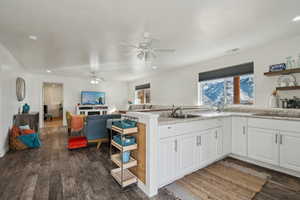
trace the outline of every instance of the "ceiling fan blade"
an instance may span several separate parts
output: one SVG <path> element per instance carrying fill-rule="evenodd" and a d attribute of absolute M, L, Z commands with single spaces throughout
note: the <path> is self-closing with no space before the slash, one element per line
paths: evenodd
<path fill-rule="evenodd" d="M 156 48 L 154 49 L 153 50 L 153 51 L 158 52 L 168 52 L 172 53 L 176 51 L 175 49 L 162 49 Z"/>
<path fill-rule="evenodd" d="M 106 80 L 102 77 L 97 77 L 96 80 L 99 81 L 104 82 Z"/>
<path fill-rule="evenodd" d="M 140 48 L 136 45 L 124 43 L 122 43 L 119 45 L 123 47 L 134 48 L 138 49 Z"/>

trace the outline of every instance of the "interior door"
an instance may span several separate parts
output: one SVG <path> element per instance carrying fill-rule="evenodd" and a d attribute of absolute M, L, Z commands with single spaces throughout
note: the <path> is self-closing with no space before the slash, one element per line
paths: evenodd
<path fill-rule="evenodd" d="M 259 128 L 248 127 L 248 157 L 264 162 L 276 165 L 280 164 L 279 163 L 279 135 L 278 131 L 274 130 L 265 129 Z"/>
<path fill-rule="evenodd" d="M 186 174 L 192 172 L 196 167 L 196 150 L 198 143 L 198 138 L 197 134 L 187 134 L 189 135 L 185 135 L 180 138 L 180 156 L 179 154 L 180 159 L 179 166 L 181 175 L 182 174 Z"/>
<path fill-rule="evenodd" d="M 280 134 L 279 142 L 280 144 L 280 166 L 286 168 L 292 169 L 295 170 L 300 171 L 300 133 L 286 132 L 281 131 Z"/>
<path fill-rule="evenodd" d="M 177 137 L 173 137 L 171 138 L 162 139 L 160 140 L 159 149 L 159 164 L 158 162 L 159 169 L 158 167 L 159 175 L 159 186 L 163 186 L 173 181 L 175 178 L 177 174 L 178 170 L 178 139 Z"/>
<path fill-rule="evenodd" d="M 247 156 L 247 118 L 239 117 L 233 117 L 232 120 L 232 152 L 237 155 L 243 156 Z"/>

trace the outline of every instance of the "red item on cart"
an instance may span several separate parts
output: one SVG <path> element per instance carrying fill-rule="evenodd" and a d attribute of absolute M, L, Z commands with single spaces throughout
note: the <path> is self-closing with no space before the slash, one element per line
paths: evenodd
<path fill-rule="evenodd" d="M 84 136 L 77 136 L 73 137 L 70 137 L 68 140 L 68 149 L 76 149 L 80 148 L 87 147 L 88 143 L 87 138 Z"/>

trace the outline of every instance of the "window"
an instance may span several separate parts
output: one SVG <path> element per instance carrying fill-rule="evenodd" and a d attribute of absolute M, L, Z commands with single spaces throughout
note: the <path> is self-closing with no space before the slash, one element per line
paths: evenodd
<path fill-rule="evenodd" d="M 145 85 L 140 85 L 135 87 L 135 104 L 143 104 L 150 103 L 150 84 L 143 84 Z"/>
<path fill-rule="evenodd" d="M 201 73 L 199 75 L 199 101 L 200 105 L 209 105 L 216 106 L 222 104 L 253 104 L 254 98 L 254 92 L 253 69 L 253 63 L 248 63 L 242 65 L 209 72 Z"/>

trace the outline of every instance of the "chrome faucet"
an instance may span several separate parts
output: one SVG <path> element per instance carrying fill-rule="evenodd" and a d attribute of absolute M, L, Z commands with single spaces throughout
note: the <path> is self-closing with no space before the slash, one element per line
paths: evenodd
<path fill-rule="evenodd" d="M 182 113 L 182 107 L 180 106 L 176 108 L 175 109 L 175 105 L 173 105 L 171 114 L 169 115 L 172 117 L 174 117 L 177 111 L 180 110 L 181 115 Z"/>
<path fill-rule="evenodd" d="M 224 110 L 225 105 L 223 104 L 218 104 L 217 107 L 216 111 L 219 112 L 223 112 Z"/>

